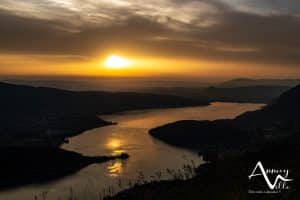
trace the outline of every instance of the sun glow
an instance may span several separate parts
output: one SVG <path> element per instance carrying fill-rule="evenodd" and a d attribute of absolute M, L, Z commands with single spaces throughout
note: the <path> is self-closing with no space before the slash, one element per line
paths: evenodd
<path fill-rule="evenodd" d="M 106 67 L 110 69 L 120 69 L 130 66 L 132 62 L 129 60 L 120 56 L 116 55 L 110 55 L 109 58 L 108 56 L 104 62 L 105 67 Z"/>

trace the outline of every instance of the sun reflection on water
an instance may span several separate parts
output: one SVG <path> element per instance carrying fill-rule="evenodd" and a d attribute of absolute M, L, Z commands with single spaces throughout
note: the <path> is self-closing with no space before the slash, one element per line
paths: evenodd
<path fill-rule="evenodd" d="M 107 168 L 110 176 L 115 177 L 119 176 L 122 173 L 123 169 L 123 163 L 120 161 L 114 161 L 113 163 L 112 161 L 112 165 L 111 163 Z"/>
<path fill-rule="evenodd" d="M 111 150 L 111 154 L 114 155 L 124 153 L 124 149 L 123 151 L 121 147 L 122 146 L 122 142 L 120 139 L 114 138 L 109 138 L 109 139 L 106 143 L 106 147 Z M 113 177 L 117 177 L 122 173 L 123 169 L 123 162 L 119 160 L 116 160 L 107 166 L 107 168 L 109 176 Z"/>
<path fill-rule="evenodd" d="M 106 147 L 110 150 L 111 150 L 111 155 L 115 155 L 125 153 L 124 149 L 122 148 L 123 144 L 123 142 L 119 139 L 114 138 L 110 138 L 106 143 Z"/>

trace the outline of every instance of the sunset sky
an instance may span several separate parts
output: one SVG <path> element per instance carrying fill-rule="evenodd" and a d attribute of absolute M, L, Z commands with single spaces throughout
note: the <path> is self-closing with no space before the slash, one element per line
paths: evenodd
<path fill-rule="evenodd" d="M 175 76 L 198 77 L 264 77 L 295 78 L 300 76 L 300 0 L 295 0 L 0 0 L 0 75 L 64 75 L 97 76 Z"/>

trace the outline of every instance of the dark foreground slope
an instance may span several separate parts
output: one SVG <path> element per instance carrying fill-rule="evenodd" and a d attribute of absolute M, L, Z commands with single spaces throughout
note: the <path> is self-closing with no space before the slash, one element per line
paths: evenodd
<path fill-rule="evenodd" d="M 258 200 L 262 199 L 275 200 L 295 200 L 300 198 L 300 117 L 299 113 L 300 109 L 300 85 L 281 95 L 275 103 L 257 111 L 250 112 L 243 114 L 232 120 L 200 121 L 182 121 L 163 126 L 150 131 L 150 134 L 168 143 L 175 145 L 199 150 L 209 162 L 199 167 L 196 176 L 190 180 L 179 180 L 156 182 L 134 187 L 115 196 L 107 199 L 120 200 L 142 200 L 148 199 L 157 200 L 161 199 L 168 200 L 193 200 L 197 199 L 214 200 L 234 200 L 232 199 L 245 200 L 249 199 Z M 250 180 L 248 178 L 258 161 L 261 161 L 266 169 L 289 169 L 288 177 L 294 180 L 288 183 L 288 188 L 283 190 L 271 190 L 267 185 L 265 180 L 262 176 L 258 176 Z M 268 175 L 272 184 L 274 183 L 277 173 L 269 174 Z M 268 191 L 272 193 L 253 193 L 250 191 Z"/>
<path fill-rule="evenodd" d="M 207 102 L 199 101 L 183 98 L 173 96 L 145 94 L 129 93 L 90 92 L 76 92 L 61 90 L 50 88 L 34 87 L 19 85 L 0 83 L 0 97 L 1 101 L 0 108 L 1 112 L 0 119 L 0 145 L 13 145 L 17 146 L 24 145 L 56 145 L 60 144 L 63 138 L 80 133 L 84 130 L 111 124 L 98 118 L 97 115 L 102 114 L 112 113 L 135 109 L 158 108 L 188 106 L 203 105 L 207 105 Z"/>
<path fill-rule="evenodd" d="M 119 193 L 112 197 L 107 197 L 107 200 L 195 200 L 271 200 L 296 200 L 300 198 L 300 159 L 298 156 L 300 152 L 299 143 L 300 139 L 299 135 L 268 146 L 258 152 L 248 152 L 243 155 L 239 156 L 228 157 L 222 160 L 217 160 L 201 165 L 197 170 L 197 175 L 193 178 L 189 180 L 177 180 L 154 182 L 142 185 L 137 185 L 130 189 Z M 268 193 L 264 194 L 254 193 L 250 193 L 250 191 L 270 191 L 264 180 L 261 176 L 254 179 L 250 180 L 248 178 L 258 161 L 262 162 L 265 168 L 288 169 L 290 170 L 289 177 L 294 180 L 288 183 L 289 189 L 278 191 L 278 193 Z M 276 175 L 269 175 L 272 184 L 275 179 Z"/>

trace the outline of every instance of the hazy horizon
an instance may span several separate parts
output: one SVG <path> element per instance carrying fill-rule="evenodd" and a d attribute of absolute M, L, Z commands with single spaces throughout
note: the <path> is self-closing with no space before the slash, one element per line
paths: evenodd
<path fill-rule="evenodd" d="M 26 85 L 40 87 L 49 87 L 68 90 L 79 91 L 115 91 L 154 92 L 160 88 L 174 88 L 172 89 L 181 88 L 191 89 L 193 88 L 198 89 L 211 87 L 213 86 L 218 87 L 261 86 L 287 86 L 291 87 L 300 84 L 300 79 L 267 79 L 269 78 L 256 79 L 245 77 L 240 77 L 233 79 L 209 79 L 209 78 L 197 80 L 179 77 L 166 77 L 162 78 L 144 77 L 99 77 L 69 76 L 0 76 L 0 82 L 4 82 L 14 84 Z"/>

